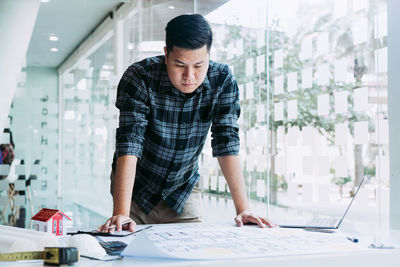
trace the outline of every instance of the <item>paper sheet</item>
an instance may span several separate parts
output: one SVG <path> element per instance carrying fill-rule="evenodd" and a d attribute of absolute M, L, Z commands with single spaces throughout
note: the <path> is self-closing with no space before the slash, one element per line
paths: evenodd
<path fill-rule="evenodd" d="M 383 48 L 382 48 L 375 51 L 375 71 L 376 69 L 378 73 L 387 72 L 387 58 L 388 56 L 387 47 Z"/>
<path fill-rule="evenodd" d="M 368 121 L 361 121 L 359 122 L 354 122 L 354 143 L 357 144 L 367 144 L 368 142 Z"/>
<path fill-rule="evenodd" d="M 257 104 L 257 122 L 264 122 L 265 120 L 265 113 L 266 109 L 264 104 Z"/>
<path fill-rule="evenodd" d="M 246 99 L 253 99 L 254 97 L 254 84 L 253 82 L 249 82 L 247 83 L 246 84 Z"/>
<path fill-rule="evenodd" d="M 330 189 L 328 184 L 319 184 L 318 187 L 318 202 L 321 204 L 328 204 L 330 201 Z"/>
<path fill-rule="evenodd" d="M 346 91 L 340 91 L 338 92 L 334 92 L 335 102 L 335 113 L 337 114 L 346 113 L 348 110 L 348 100 L 347 102 L 348 92 Z"/>
<path fill-rule="evenodd" d="M 243 84 L 239 84 L 238 86 L 239 92 L 239 99 L 240 101 L 244 100 L 244 86 Z"/>
<path fill-rule="evenodd" d="M 364 244 L 350 242 L 342 233 L 328 234 L 324 234 L 313 232 L 308 232 L 301 229 L 267 228 L 260 228 L 256 226 L 249 226 L 237 227 L 233 225 L 179 224 L 173 224 L 169 225 L 162 225 L 156 226 L 137 235 L 123 252 L 122 255 L 126 257 L 137 257 L 160 258 L 201 260 L 216 259 L 225 259 L 290 255 L 298 255 L 332 253 L 367 250 L 367 246 Z"/>
<path fill-rule="evenodd" d="M 338 145 L 346 145 L 347 143 L 347 135 L 348 131 L 347 127 L 347 123 L 337 123 L 339 124 L 335 124 L 335 144 Z"/>
<path fill-rule="evenodd" d="M 288 103 L 288 110 L 287 108 L 288 114 L 288 120 L 297 119 L 298 110 L 297 109 L 297 100 L 289 100 Z"/>
<path fill-rule="evenodd" d="M 388 120 L 386 119 L 382 120 L 380 119 L 376 121 L 376 134 L 375 132 L 376 142 L 378 144 L 388 144 L 389 142 L 389 127 Z"/>
<path fill-rule="evenodd" d="M 275 121 L 279 121 L 283 120 L 283 102 L 279 102 L 274 104 L 274 119 Z"/>
<path fill-rule="evenodd" d="M 323 94 L 318 96 L 317 105 L 317 114 L 322 116 L 325 115 L 329 115 L 329 107 L 330 109 L 329 102 L 329 94 Z"/>
<path fill-rule="evenodd" d="M 283 67 L 283 50 L 281 49 L 274 51 L 274 68 L 277 69 Z"/>
<path fill-rule="evenodd" d="M 347 78 L 347 60 L 344 58 L 335 61 L 335 81 L 338 82 L 346 82 Z"/>
<path fill-rule="evenodd" d="M 330 165 L 329 164 L 329 157 L 327 156 L 322 156 L 318 157 L 318 175 L 321 176 L 328 176 L 329 174 Z"/>
<path fill-rule="evenodd" d="M 254 71 L 253 73 L 253 58 L 250 58 L 246 60 L 246 76 L 249 77 L 252 75 L 253 75 Z"/>
<path fill-rule="evenodd" d="M 292 72 L 287 75 L 287 88 L 288 92 L 295 91 L 297 90 L 297 72 Z"/>
<path fill-rule="evenodd" d="M 301 73 L 302 79 L 302 89 L 312 88 L 312 84 L 313 76 L 312 78 L 313 73 L 312 72 L 312 68 L 305 68 L 307 69 L 303 69 Z"/>
<path fill-rule="evenodd" d="M 299 142 L 298 141 L 300 135 L 300 131 L 298 127 L 289 127 L 288 130 L 288 145 L 291 146 L 297 146 Z"/>
<path fill-rule="evenodd" d="M 354 90 L 354 111 L 359 112 L 366 111 L 368 108 L 368 89 L 367 87 L 363 87 Z"/>
<path fill-rule="evenodd" d="M 312 36 L 308 36 L 304 38 L 301 44 L 301 51 L 299 56 L 301 60 L 303 60 L 310 59 L 312 56 L 312 40 L 313 40 Z"/>
<path fill-rule="evenodd" d="M 329 83 L 329 64 L 322 64 L 318 66 L 317 73 L 318 85 L 325 85 Z"/>
<path fill-rule="evenodd" d="M 303 157 L 303 174 L 306 175 L 312 175 L 313 173 L 314 165 L 315 167 L 314 158 L 311 156 L 307 156 Z"/>
<path fill-rule="evenodd" d="M 265 45 L 265 30 L 261 30 L 257 31 L 257 47 L 260 48 Z"/>
<path fill-rule="evenodd" d="M 279 75 L 281 76 L 276 76 L 274 79 L 274 92 L 275 96 L 277 94 L 282 94 L 283 92 L 283 88 L 284 80 L 283 75 Z"/>
<path fill-rule="evenodd" d="M 348 177 L 348 163 L 346 158 L 342 156 L 341 156 L 337 158 L 336 157 L 335 164 L 335 175 L 338 177 Z"/>
<path fill-rule="evenodd" d="M 257 74 L 261 74 L 261 73 L 265 72 L 265 55 L 259 55 L 261 56 L 257 56 L 256 60 L 257 70 Z"/>

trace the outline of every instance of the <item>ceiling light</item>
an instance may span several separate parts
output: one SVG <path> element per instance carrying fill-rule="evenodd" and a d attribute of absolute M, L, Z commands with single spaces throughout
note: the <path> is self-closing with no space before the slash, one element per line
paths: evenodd
<path fill-rule="evenodd" d="M 175 6 L 171 5 L 167 7 L 170 9 L 175 9 Z"/>
<path fill-rule="evenodd" d="M 58 50 L 58 48 L 53 47 L 49 49 L 51 50 L 49 51 L 53 52 L 57 52 Z"/>
<path fill-rule="evenodd" d="M 39 0 L 43 3 L 47 3 L 51 1 L 50 0 Z"/>
<path fill-rule="evenodd" d="M 53 35 L 51 35 L 50 37 L 49 35 L 49 40 L 52 41 L 58 41 L 59 38 L 57 36 Z"/>

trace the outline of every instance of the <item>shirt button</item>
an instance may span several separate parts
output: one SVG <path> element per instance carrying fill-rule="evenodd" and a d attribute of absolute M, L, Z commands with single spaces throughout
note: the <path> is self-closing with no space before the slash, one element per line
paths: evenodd
<path fill-rule="evenodd" d="M 183 121 L 181 125 L 184 127 L 186 126 L 186 123 L 184 122 Z"/>
<path fill-rule="evenodd" d="M 178 148 L 183 149 L 184 147 L 184 145 L 182 144 L 178 146 L 180 147 Z"/>

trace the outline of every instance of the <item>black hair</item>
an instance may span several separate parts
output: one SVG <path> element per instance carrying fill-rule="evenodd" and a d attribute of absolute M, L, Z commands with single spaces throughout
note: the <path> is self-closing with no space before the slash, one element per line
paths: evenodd
<path fill-rule="evenodd" d="M 212 31 L 210 26 L 208 22 L 202 15 L 196 14 L 184 14 L 176 17 L 169 21 L 165 29 L 166 31 L 166 42 L 167 52 L 172 51 L 174 46 L 187 49 L 193 50 L 198 49 L 206 45 L 209 52 L 212 44 Z"/>

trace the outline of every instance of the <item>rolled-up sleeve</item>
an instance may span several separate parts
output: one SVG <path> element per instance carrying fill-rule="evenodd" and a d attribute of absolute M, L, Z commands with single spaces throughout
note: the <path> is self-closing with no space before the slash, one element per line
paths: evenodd
<path fill-rule="evenodd" d="M 211 130 L 212 134 L 212 138 L 211 142 L 214 157 L 232 155 L 238 155 L 240 147 L 239 132 L 239 126 L 237 122 L 240 115 L 239 92 L 236 80 L 229 70 L 222 84 L 222 91 L 218 99 L 218 102 L 214 111 Z"/>
<path fill-rule="evenodd" d="M 148 103 L 148 93 L 143 73 L 140 68 L 132 64 L 125 72 L 119 83 L 116 102 L 116 107 L 120 110 L 119 121 L 119 127 L 116 133 L 116 156 L 131 155 L 137 156 L 139 158 L 142 156 L 144 135 L 148 124 L 148 116 L 150 109 Z"/>

